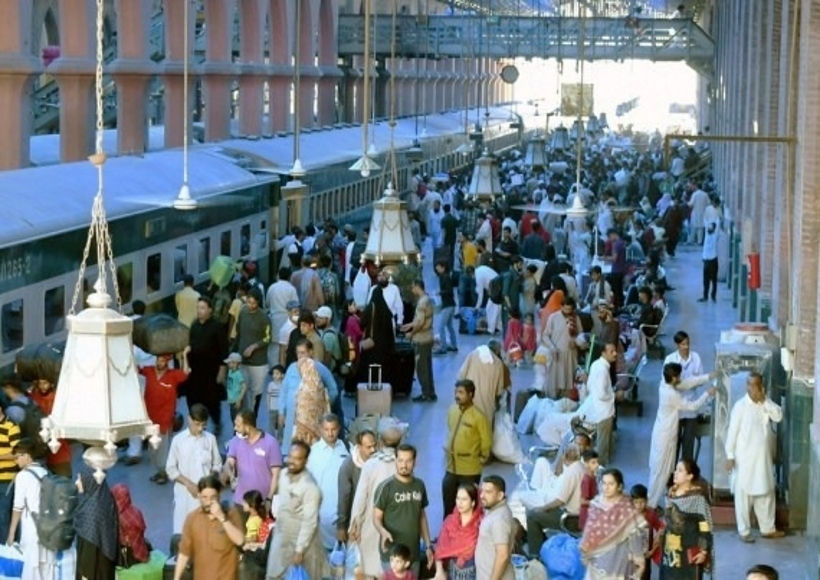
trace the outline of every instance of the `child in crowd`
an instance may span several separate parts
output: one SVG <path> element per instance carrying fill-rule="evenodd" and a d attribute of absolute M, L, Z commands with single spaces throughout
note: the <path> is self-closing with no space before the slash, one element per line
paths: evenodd
<path fill-rule="evenodd" d="M 383 574 L 383 580 L 415 580 L 415 576 L 412 571 L 410 562 L 411 554 L 409 547 L 403 544 L 394 544 L 391 549 L 390 554 L 390 569 Z"/>
<path fill-rule="evenodd" d="M 637 511 L 643 515 L 648 525 L 648 529 L 647 548 L 645 556 L 645 565 L 642 580 L 649 580 L 651 576 L 651 571 L 650 560 L 654 560 L 658 565 L 660 561 L 660 532 L 663 527 L 663 523 L 655 510 L 647 507 L 648 490 L 643 484 L 636 484 L 631 488 L 630 493 L 633 505 Z"/>
<path fill-rule="evenodd" d="M 271 532 L 274 522 L 267 512 L 262 494 L 256 490 L 250 490 L 244 494 L 242 506 L 244 512 L 250 514 L 245 526 L 246 532 L 245 536 L 246 542 L 246 546 L 249 544 L 256 547 L 264 547 L 266 541 Z M 256 549 L 253 546 L 249 549 Z"/>
<path fill-rule="evenodd" d="M 534 315 L 531 313 L 524 315 L 520 345 L 524 352 L 527 363 L 531 363 L 537 348 L 537 342 L 536 329 L 534 323 Z"/>
<path fill-rule="evenodd" d="M 237 414 L 241 411 L 246 388 L 244 377 L 240 369 L 242 358 L 239 353 L 232 353 L 223 362 L 228 365 L 228 372 L 226 378 L 226 393 L 232 422 L 234 421 Z"/>
<path fill-rule="evenodd" d="M 599 464 L 599 454 L 593 449 L 588 449 L 582 453 L 581 457 L 585 467 L 585 472 L 581 482 L 581 504 L 579 516 L 579 527 L 582 531 L 585 525 L 591 500 L 598 494 L 597 475 Z"/>
<path fill-rule="evenodd" d="M 278 427 L 279 403 L 279 399 L 283 380 L 285 373 L 285 369 L 283 365 L 276 364 L 271 370 L 271 380 L 267 386 L 267 390 L 269 405 L 269 433 L 278 440 L 281 440 Z"/>
<path fill-rule="evenodd" d="M 521 342 L 523 330 L 520 311 L 515 306 L 509 310 L 509 319 L 504 337 L 504 350 L 508 356 L 508 364 L 514 364 L 518 365 L 523 355 Z M 515 352 L 514 345 L 519 347 L 517 353 Z"/>

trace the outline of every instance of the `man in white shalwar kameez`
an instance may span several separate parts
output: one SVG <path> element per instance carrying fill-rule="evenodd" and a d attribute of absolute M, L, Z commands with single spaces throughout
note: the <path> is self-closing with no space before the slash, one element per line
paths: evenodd
<path fill-rule="evenodd" d="M 550 397 L 560 396 L 573 387 L 578 357 L 576 339 L 583 331 L 581 320 L 575 312 L 575 301 L 568 297 L 564 301 L 561 310 L 550 315 L 541 336 L 541 343 L 548 349 L 549 353 L 546 369 L 546 380 L 545 391 Z"/>
<path fill-rule="evenodd" d="M 761 374 L 752 372 L 747 379 L 747 395 L 736 402 L 731 411 L 725 449 L 727 460 L 727 469 L 734 470 L 734 490 L 735 512 L 739 536 L 746 543 L 754 542 L 754 538 L 751 534 L 750 511 L 754 509 L 762 538 L 779 538 L 785 535 L 783 531 L 775 529 L 775 512 L 776 504 L 773 459 L 771 440 L 774 435 L 772 423 L 779 423 L 782 419 L 782 408 L 767 397 Z"/>
<path fill-rule="evenodd" d="M 222 468 L 222 461 L 217 440 L 213 434 L 204 430 L 208 421 L 208 412 L 204 405 L 194 404 L 189 411 L 188 424 L 187 428 L 172 439 L 165 470 L 169 479 L 174 483 L 174 505 L 172 534 L 181 534 L 185 520 L 190 512 L 201 507 L 197 485 L 201 478 L 213 473 L 219 473 Z"/>
<path fill-rule="evenodd" d="M 666 363 L 663 368 L 663 380 L 659 388 L 659 397 L 658 410 L 651 437 L 649 461 L 648 507 L 657 508 L 666 493 L 669 476 L 674 470 L 677 453 L 677 445 L 679 426 L 679 412 L 685 410 L 694 411 L 702 407 L 715 392 L 715 387 L 710 388 L 694 401 L 687 400 L 681 393 L 701 385 L 714 378 L 714 374 L 695 376 L 681 381 L 682 366 L 678 363 Z"/>
<path fill-rule="evenodd" d="M 303 566 L 309 579 L 329 577 L 330 570 L 319 532 L 319 513 L 321 498 L 321 492 L 313 477 L 306 469 L 310 448 L 303 441 L 293 441 L 286 459 L 287 468 L 280 472 L 278 485 L 279 505 L 274 515 L 276 519 L 276 528 L 272 540 L 269 553 L 266 574 L 267 578 L 277 580 L 284 578 L 291 566 Z"/>
<path fill-rule="evenodd" d="M 354 498 L 350 519 L 351 524 L 348 533 L 349 541 L 358 543 L 361 556 L 362 573 L 368 578 L 381 578 L 383 573 L 379 549 L 381 537 L 374 523 L 375 492 L 382 482 L 395 475 L 396 447 L 400 444 L 402 433 L 393 427 L 380 431 L 380 449 L 363 465 Z"/>
<path fill-rule="evenodd" d="M 340 468 L 349 454 L 344 442 L 338 439 L 341 428 L 339 418 L 333 414 L 323 416 L 320 428 L 321 439 L 312 445 L 307 468 L 316 481 L 322 493 L 322 497 L 319 517 L 320 525 L 320 534 L 324 548 L 329 551 L 334 548 L 336 541 L 336 526 L 338 502 L 338 483 Z"/>
<path fill-rule="evenodd" d="M 505 393 L 508 386 L 505 377 L 505 364 L 489 345 L 482 345 L 477 348 L 466 357 L 457 375 L 456 380 L 470 379 L 475 385 L 475 394 L 473 403 L 478 410 L 482 412 L 487 419 L 492 433 L 494 415 L 498 405 L 499 398 Z M 497 340 L 489 342 L 498 344 Z"/>

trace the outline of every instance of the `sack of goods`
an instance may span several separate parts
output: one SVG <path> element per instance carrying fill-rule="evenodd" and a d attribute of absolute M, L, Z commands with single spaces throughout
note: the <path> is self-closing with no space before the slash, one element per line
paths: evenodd
<path fill-rule="evenodd" d="M 214 285 L 220 288 L 226 287 L 232 280 L 238 269 L 237 265 L 230 257 L 221 255 L 215 257 L 209 268 L 209 276 Z"/>
<path fill-rule="evenodd" d="M 142 317 L 133 322 L 133 341 L 136 346 L 153 355 L 160 355 L 168 353 L 177 353 L 183 351 L 189 342 L 189 329 L 172 317 L 166 314 L 156 314 Z"/>
<path fill-rule="evenodd" d="M 47 380 L 53 384 L 57 384 L 60 373 L 66 341 L 27 345 L 16 355 L 15 364 L 18 376 L 24 381 Z"/>

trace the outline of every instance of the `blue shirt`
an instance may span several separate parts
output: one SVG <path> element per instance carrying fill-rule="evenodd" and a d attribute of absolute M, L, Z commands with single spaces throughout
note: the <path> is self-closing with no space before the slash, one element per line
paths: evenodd
<path fill-rule="evenodd" d="M 242 390 L 242 386 L 245 381 L 244 376 L 240 369 L 229 369 L 226 380 L 227 402 L 230 404 L 236 403 L 239 399 Z"/>

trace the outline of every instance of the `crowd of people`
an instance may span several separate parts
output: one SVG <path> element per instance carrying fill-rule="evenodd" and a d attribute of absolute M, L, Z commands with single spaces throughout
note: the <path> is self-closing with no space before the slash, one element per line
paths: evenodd
<path fill-rule="evenodd" d="M 251 577 L 284 578 L 292 567 L 301 566 L 311 579 L 328 576 L 340 545 L 355 546 L 357 569 L 367 578 L 419 578 L 424 572 L 439 579 L 512 579 L 515 552 L 536 560 L 567 514 L 579 517 L 578 548 L 591 577 L 648 578 L 653 559 L 665 578 L 696 578 L 714 564 L 709 486 L 702 478 L 692 450 L 698 412 L 714 393 L 685 332 L 674 334 L 677 349 L 664 360 L 659 406 L 650 446 L 649 481 L 629 487 L 613 459 L 616 404 L 626 393 L 618 378 L 638 348 L 654 336 L 668 309 L 664 295 L 670 288 L 662 267 L 683 239 L 703 246 L 704 300 L 715 298 L 720 210 L 708 173 L 696 173 L 698 154 L 693 148 L 664 169 L 658 152 L 617 151 L 595 146 L 584 151 L 581 188 L 570 189 L 572 158 L 557 154 L 548 169 L 527 167 L 515 151 L 499 159 L 504 198 L 488 204 L 464 198 L 465 175 L 434 180 L 415 172 L 407 200 L 413 239 L 433 252 L 434 288 L 419 274 L 402 284 L 393 270 L 362 259 L 369 233 L 332 222 L 295 227 L 275 245 L 280 255 L 276 278 L 266 287 L 249 260 L 226 287 L 199 292 L 189 276 L 175 298 L 178 320 L 189 328 L 189 344 L 180 352 L 151 355 L 135 348 L 148 415 L 160 428 L 163 444 L 151 453 L 153 485 L 173 484 L 173 528 L 178 549 L 174 578 L 180 580 L 191 566 L 195 577 Z M 402 424 L 389 417 L 364 430 L 344 414 L 343 396 L 355 396 L 372 364 L 383 364 L 384 383 L 400 383 L 399 369 L 390 364 L 399 341 L 412 342 L 419 389 L 413 403 L 437 402 L 433 356 L 451 357 L 460 363 L 448 414 L 440 495 L 445 521 L 435 539 L 425 512 L 431 498 L 426 483 L 414 474 L 419 452 L 406 439 Z M 30 398 L 48 414 L 54 385 L 39 380 L 30 392 L 11 379 L 2 385 L 7 398 L 0 434 L 0 486 L 18 482 L 0 520 L 11 544 L 18 533 L 27 564 L 53 567 L 57 553 L 42 550 L 34 521 L 44 456 L 22 433 Z M 533 368 L 532 401 L 570 400 L 571 412 L 556 412 L 560 447 L 556 461 L 536 460 L 529 492 L 508 494 L 508 481 L 485 470 L 493 458 L 496 412 L 511 407 L 512 368 L 524 365 Z M 762 425 L 781 420 L 780 408 L 768 398 L 760 375 L 750 376 L 749 393 L 733 410 L 726 453 L 735 469 L 738 530 L 744 542 L 752 542 L 748 514 L 754 508 L 764 538 L 775 537 L 771 456 L 738 442 L 766 438 Z M 125 488 L 109 488 L 82 474 L 76 481 L 86 515 L 78 509 L 76 563 L 87 578 L 109 578 L 126 544 L 137 562 L 146 561 L 145 527 Z M 459 330 L 488 333 L 489 341 L 466 353 L 459 351 Z M 70 475 L 70 451 L 48 456 L 50 471 Z M 593 210 L 588 219 L 565 216 L 576 194 Z M 218 442 L 224 409 L 235 432 L 223 454 Z M 187 424 L 174 436 L 177 397 L 187 399 Z M 142 463 L 142 441 L 129 441 L 125 465 Z M 134 317 L 143 316 L 146 305 L 134 302 Z M 260 425 L 260 406 L 267 408 L 268 425 Z M 220 501 L 230 488 L 232 503 Z M 765 566 L 749 574 L 768 575 Z"/>

